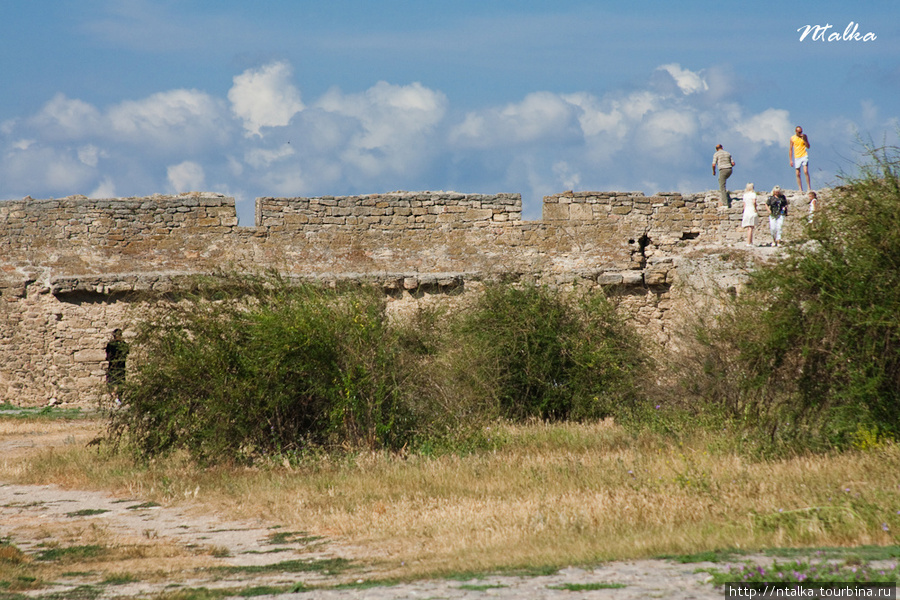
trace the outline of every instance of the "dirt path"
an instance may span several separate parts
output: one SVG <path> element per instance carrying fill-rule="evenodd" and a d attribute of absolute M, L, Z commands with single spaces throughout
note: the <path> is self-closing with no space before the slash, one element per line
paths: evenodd
<path fill-rule="evenodd" d="M 196 515 L 177 508 L 166 508 L 134 498 L 116 498 L 101 492 L 63 490 L 56 487 L 0 484 L 0 519 L 2 535 L 37 563 L 61 562 L 60 567 L 49 570 L 56 575 L 51 591 L 62 592 L 81 586 L 99 586 L 105 589 L 101 596 L 126 596 L 147 595 L 179 588 L 244 588 L 254 586 L 316 585 L 337 583 L 347 578 L 345 565 L 352 557 L 342 556 L 335 545 L 301 532 L 291 532 L 266 524 L 234 521 L 215 515 Z M 47 588 L 32 593 L 41 596 Z"/>
<path fill-rule="evenodd" d="M 117 497 L 105 492 L 65 489 L 51 485 L 19 485 L 0 481 L 0 543 L 10 544 L 26 555 L 18 571 L 5 567 L 0 554 L 0 600 L 10 591 L 38 597 L 48 593 L 70 595 L 72 590 L 79 589 L 78 600 L 108 597 L 145 596 L 186 588 L 230 589 L 266 586 L 277 588 L 335 584 L 369 576 L 351 551 L 334 542 L 303 532 L 285 530 L 276 523 L 247 522 L 216 514 L 201 514 L 193 507 L 163 507 L 141 498 Z M 98 434 L 98 425 L 90 420 L 63 422 L 28 422 L 0 419 L 0 458 L 9 466 L 27 454 L 73 444 L 86 444 Z"/>

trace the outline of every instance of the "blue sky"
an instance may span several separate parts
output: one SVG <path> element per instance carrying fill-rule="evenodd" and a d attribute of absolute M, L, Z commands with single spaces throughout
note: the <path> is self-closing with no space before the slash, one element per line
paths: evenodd
<path fill-rule="evenodd" d="M 526 218 L 540 218 L 541 196 L 566 190 L 701 191 L 717 187 L 709 166 L 716 142 L 732 152 L 737 163 L 730 187 L 753 181 L 759 189 L 797 185 L 788 161 L 788 138 L 799 123 L 810 137 L 810 170 L 814 188 L 833 184 L 859 160 L 860 140 L 896 144 L 900 127 L 900 6 L 896 0 L 716 2 L 505 0 L 435 2 L 390 0 L 180 0 L 8 0 L 0 4 L 0 199 L 61 197 L 73 194 L 104 197 L 197 191 L 219 192 L 236 197 L 241 224 L 251 225 L 256 196 L 344 195 L 402 190 L 449 190 L 478 193 L 522 193 Z M 800 39 L 804 26 L 830 26 L 823 37 L 855 30 L 861 38 L 871 32 L 873 41 Z"/>

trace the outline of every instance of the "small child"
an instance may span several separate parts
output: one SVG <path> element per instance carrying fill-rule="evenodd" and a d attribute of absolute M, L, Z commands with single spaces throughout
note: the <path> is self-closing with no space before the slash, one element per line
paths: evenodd
<path fill-rule="evenodd" d="M 809 191 L 808 197 L 809 199 L 809 207 L 808 222 L 811 223 L 813 219 L 814 214 L 817 209 L 817 195 L 815 191 Z"/>

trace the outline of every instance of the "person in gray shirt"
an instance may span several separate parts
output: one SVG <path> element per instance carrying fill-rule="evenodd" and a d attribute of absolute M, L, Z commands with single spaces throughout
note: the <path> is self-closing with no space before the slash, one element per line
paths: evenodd
<path fill-rule="evenodd" d="M 712 162 L 712 172 L 715 177 L 718 168 L 718 177 L 720 197 L 720 202 L 730 208 L 731 206 L 731 199 L 726 188 L 726 181 L 731 175 L 735 163 L 730 153 L 724 150 L 722 145 L 718 143 Z"/>

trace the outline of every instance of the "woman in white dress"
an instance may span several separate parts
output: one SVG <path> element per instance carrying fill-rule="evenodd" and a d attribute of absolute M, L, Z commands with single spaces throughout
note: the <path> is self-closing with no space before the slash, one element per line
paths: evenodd
<path fill-rule="evenodd" d="M 746 240 L 747 246 L 753 246 L 753 232 L 758 223 L 758 214 L 756 209 L 757 195 L 754 189 L 754 183 L 748 183 L 743 194 L 743 212 L 741 226 L 747 229 Z"/>

